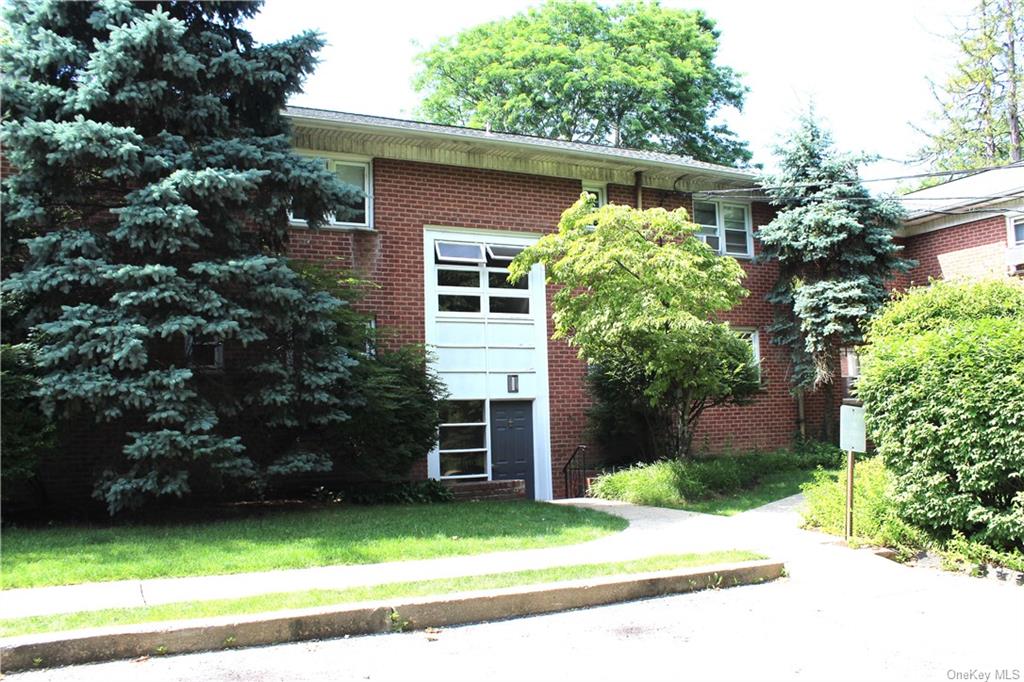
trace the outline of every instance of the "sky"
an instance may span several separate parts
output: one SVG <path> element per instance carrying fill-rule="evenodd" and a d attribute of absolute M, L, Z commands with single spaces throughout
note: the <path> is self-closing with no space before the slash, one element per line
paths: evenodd
<path fill-rule="evenodd" d="M 721 34 L 718 63 L 737 69 L 749 91 L 742 112 L 729 111 L 723 116 L 739 137 L 748 141 L 756 162 L 771 170 L 774 165 L 773 147 L 811 103 L 843 150 L 877 155 L 883 159 L 864 168 L 861 176 L 873 179 L 928 170 L 921 165 L 908 163 L 926 140 L 910 125 L 929 126 L 929 113 L 937 109 L 927 78 L 942 81 L 955 62 L 956 52 L 948 37 L 964 24 L 977 0 L 815 0 L 663 0 L 663 6 L 702 10 L 716 22 Z M 328 42 L 316 72 L 307 82 L 304 93 L 292 99 L 295 105 L 402 118 L 414 118 L 419 97 L 410 84 L 417 69 L 415 56 L 439 39 L 475 25 L 512 15 L 539 3 L 526 0 L 374 0 L 368 3 L 351 0 L 267 0 L 263 10 L 248 26 L 259 41 L 277 41 L 308 28 L 322 32 Z M 896 182 L 871 183 L 873 191 L 892 191 Z"/>

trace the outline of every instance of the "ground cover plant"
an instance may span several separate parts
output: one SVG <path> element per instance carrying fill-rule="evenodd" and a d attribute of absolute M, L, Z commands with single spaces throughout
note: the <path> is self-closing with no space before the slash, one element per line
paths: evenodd
<path fill-rule="evenodd" d="M 809 481 L 815 467 L 836 467 L 843 456 L 834 446 L 817 443 L 808 443 L 789 451 L 717 456 L 687 460 L 663 460 L 652 463 L 643 463 L 598 477 L 589 491 L 595 497 L 620 500 L 636 504 L 675 508 L 727 515 L 734 514 L 799 492 L 801 484 Z"/>
<path fill-rule="evenodd" d="M 170 524 L 133 524 L 4 528 L 1 583 L 4 589 L 115 580 L 222 574 L 341 564 L 364 564 L 553 546 L 586 542 L 625 528 L 629 523 L 620 518 L 591 510 L 533 502 L 514 501 L 368 507 L 335 505 L 314 509 L 270 512 L 238 519 Z"/>
<path fill-rule="evenodd" d="M 950 568 L 977 571 L 980 565 L 999 566 L 1024 572 L 1024 552 L 1019 550 L 997 551 L 979 542 L 969 540 L 961 534 L 954 534 L 949 540 L 939 540 L 901 518 L 894 497 L 895 476 L 886 467 L 881 457 L 875 456 L 858 462 L 855 469 L 854 504 L 854 537 L 850 539 L 853 546 L 880 546 L 895 549 L 901 561 L 913 559 L 923 551 L 930 550 L 939 554 Z M 846 469 L 814 471 L 812 481 L 802 486 L 807 501 L 802 511 L 805 525 L 835 535 L 843 535 L 845 531 Z"/>
<path fill-rule="evenodd" d="M 416 597 L 608 576 L 659 571 L 716 564 L 758 560 L 766 557 L 749 551 L 725 550 L 699 554 L 661 555 L 628 561 L 573 565 L 512 572 L 356 587 L 339 590 L 313 590 L 262 595 L 244 598 L 178 603 L 130 609 L 117 609 L 0 620 L 0 636 L 7 637 L 32 633 L 62 631 L 82 628 L 253 613 L 399 598 Z"/>

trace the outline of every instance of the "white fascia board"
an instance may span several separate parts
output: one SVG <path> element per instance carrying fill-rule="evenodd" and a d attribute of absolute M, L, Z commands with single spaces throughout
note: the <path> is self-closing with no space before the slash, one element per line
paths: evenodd
<path fill-rule="evenodd" d="M 676 172 L 684 171 L 691 174 L 750 184 L 753 189 L 756 185 L 754 173 L 740 170 L 712 169 L 685 163 L 670 163 L 653 160 L 635 159 L 598 151 L 560 149 L 539 144 L 502 139 L 488 139 L 441 131 L 428 131 L 365 123 L 358 124 L 290 114 L 283 114 L 289 119 L 311 126 L 358 132 L 368 132 L 400 137 L 454 141 L 471 144 L 477 143 L 534 152 L 544 152 L 567 158 L 577 158 L 614 163 L 641 171 L 653 169 Z"/>

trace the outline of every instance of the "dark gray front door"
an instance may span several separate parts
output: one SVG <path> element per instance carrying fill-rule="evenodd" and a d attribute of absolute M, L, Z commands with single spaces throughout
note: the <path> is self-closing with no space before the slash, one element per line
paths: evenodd
<path fill-rule="evenodd" d="M 526 484 L 527 499 L 534 499 L 534 475 L 532 419 L 532 401 L 492 401 L 490 419 L 491 435 L 492 480 L 523 479 Z"/>

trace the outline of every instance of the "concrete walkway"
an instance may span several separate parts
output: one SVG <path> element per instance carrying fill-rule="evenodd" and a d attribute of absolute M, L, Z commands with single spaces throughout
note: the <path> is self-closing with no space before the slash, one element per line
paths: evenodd
<path fill-rule="evenodd" d="M 539 550 L 529 554 L 590 561 L 605 548 L 652 553 L 711 548 L 752 548 L 786 561 L 790 577 L 763 585 L 716 590 L 554 614 L 424 632 L 345 638 L 35 671 L 11 676 L 26 682 L 73 682 L 149 679 L 216 682 L 302 680 L 326 682 L 407 679 L 465 682 L 533 679 L 584 680 L 759 680 L 792 679 L 814 681 L 995 679 L 1014 679 L 1012 671 L 1024 671 L 1024 588 L 923 568 L 911 568 L 837 544 L 835 538 L 798 529 L 797 498 L 790 498 L 728 519 L 587 500 L 566 502 L 604 508 L 632 519 L 633 527 L 616 536 L 559 550 Z M 469 559 L 495 567 L 486 556 Z M 517 656 L 494 655 L 503 651 L 517 652 Z"/>
<path fill-rule="evenodd" d="M 797 566 L 823 570 L 838 559 L 858 571 L 911 571 L 865 552 L 854 552 L 838 545 L 835 537 L 800 530 L 798 508 L 802 496 L 793 496 L 731 518 L 590 499 L 567 500 L 556 502 L 598 509 L 629 519 L 630 527 L 619 533 L 580 545 L 424 560 L 185 578 L 136 580 L 2 591 L 0 619 L 112 608 L 127 608 L 176 602 L 231 598 L 312 589 L 340 589 L 356 586 L 474 575 L 586 563 L 626 560 L 659 554 L 734 549 L 754 550 L 787 562 L 791 571 Z M 834 579 L 834 571 L 821 579 Z"/>

